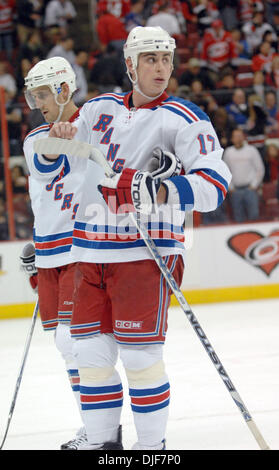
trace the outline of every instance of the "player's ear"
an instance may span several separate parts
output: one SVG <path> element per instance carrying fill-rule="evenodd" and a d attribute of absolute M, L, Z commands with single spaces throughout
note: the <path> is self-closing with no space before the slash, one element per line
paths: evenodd
<path fill-rule="evenodd" d="M 133 74 L 134 70 L 131 58 L 129 56 L 126 60 L 126 63 L 127 69 L 131 76 Z"/>
<path fill-rule="evenodd" d="M 63 99 L 63 103 L 64 101 L 66 102 L 68 98 L 70 91 L 68 84 L 64 82 L 64 83 L 61 84 L 61 95 Z"/>

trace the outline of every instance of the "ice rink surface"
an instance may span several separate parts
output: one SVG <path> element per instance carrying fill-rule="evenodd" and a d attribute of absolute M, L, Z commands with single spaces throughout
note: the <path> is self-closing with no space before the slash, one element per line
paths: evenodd
<path fill-rule="evenodd" d="M 167 450 L 260 450 L 257 443 L 184 313 L 179 307 L 172 307 L 169 312 L 169 326 L 165 350 L 165 360 L 171 386 L 171 400 L 167 439 Z M 193 305 L 192 309 L 256 424 L 271 450 L 279 450 L 279 299 L 262 300 L 201 305 Z M 61 444 L 72 438 L 81 424 L 78 410 L 70 388 L 63 361 L 54 344 L 53 332 L 44 332 L 38 319 L 35 328 L 8 436 L 4 446 L 5 450 L 59 450 Z M 0 441 L 4 433 L 31 319 L 0 320 Z M 129 450 L 136 440 L 136 436 L 129 402 L 128 389 L 124 372 L 120 363 L 118 368 L 122 377 L 125 394 L 122 417 L 124 449 Z"/>

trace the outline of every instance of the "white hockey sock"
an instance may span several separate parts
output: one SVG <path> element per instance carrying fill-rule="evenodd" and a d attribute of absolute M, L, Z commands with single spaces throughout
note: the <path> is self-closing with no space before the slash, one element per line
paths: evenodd
<path fill-rule="evenodd" d="M 149 448 L 149 446 L 161 446 L 161 443 L 165 437 L 169 409 L 170 387 L 166 376 L 159 381 L 140 387 L 130 386 L 129 391 L 135 426 L 137 431 L 139 445 L 143 448 Z"/>
<path fill-rule="evenodd" d="M 101 382 L 80 382 L 80 397 L 82 418 L 85 425 L 88 440 L 89 444 L 99 444 L 110 441 L 116 441 L 118 428 L 119 427 L 123 401 L 123 391 L 121 381 L 119 374 L 115 371 L 113 375 L 107 379 Z"/>
<path fill-rule="evenodd" d="M 71 368 L 73 367 L 69 368 L 68 367 L 67 371 L 71 387 L 76 401 L 79 409 L 80 411 L 80 380 L 79 373 L 77 368 Z"/>

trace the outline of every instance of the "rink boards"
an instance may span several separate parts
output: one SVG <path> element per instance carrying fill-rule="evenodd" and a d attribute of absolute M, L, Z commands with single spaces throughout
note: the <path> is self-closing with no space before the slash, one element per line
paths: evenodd
<path fill-rule="evenodd" d="M 181 288 L 189 303 L 202 303 L 244 300 L 279 297 L 279 221 L 278 222 L 258 223 L 203 227 L 186 230 L 186 264 L 184 276 Z M 26 240 L 16 242 L 0 242 L 0 319 L 30 316 L 34 307 L 36 296 L 32 291 L 26 278 L 20 267 L 19 257 Z M 172 304 L 176 306 L 177 300 L 173 298 Z"/>

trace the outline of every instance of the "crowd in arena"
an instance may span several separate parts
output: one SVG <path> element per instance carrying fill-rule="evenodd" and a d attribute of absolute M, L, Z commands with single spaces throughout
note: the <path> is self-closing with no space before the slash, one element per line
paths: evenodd
<path fill-rule="evenodd" d="M 102 0 L 87 3 L 92 9 L 92 21 L 88 20 L 88 31 L 94 25 L 91 48 L 86 47 L 80 37 L 76 40 L 79 27 L 78 18 L 79 2 L 64 0 L 0 0 L 0 85 L 5 91 L 5 101 L 11 159 L 11 170 L 17 238 L 28 238 L 32 236 L 32 213 L 28 193 L 26 172 L 22 160 L 22 144 L 27 133 L 44 122 L 44 117 L 38 110 L 30 111 L 24 99 L 24 78 L 33 65 L 42 59 L 57 56 L 65 57 L 71 64 L 76 72 L 78 89 L 74 97 L 75 102 L 79 107 L 88 100 L 105 92 L 125 92 L 131 89 L 122 55 L 123 45 L 132 28 L 139 25 L 164 27 L 176 40 L 175 67 L 166 93 L 195 102 L 208 114 L 224 149 L 224 158 L 232 173 L 232 182 L 226 202 L 217 210 L 197 218 L 199 224 L 238 223 L 259 220 L 279 220 L 279 1 L 223 0 Z M 0 240 L 8 240 L 8 231 L 3 164 L 2 141 L 0 147 Z"/>

